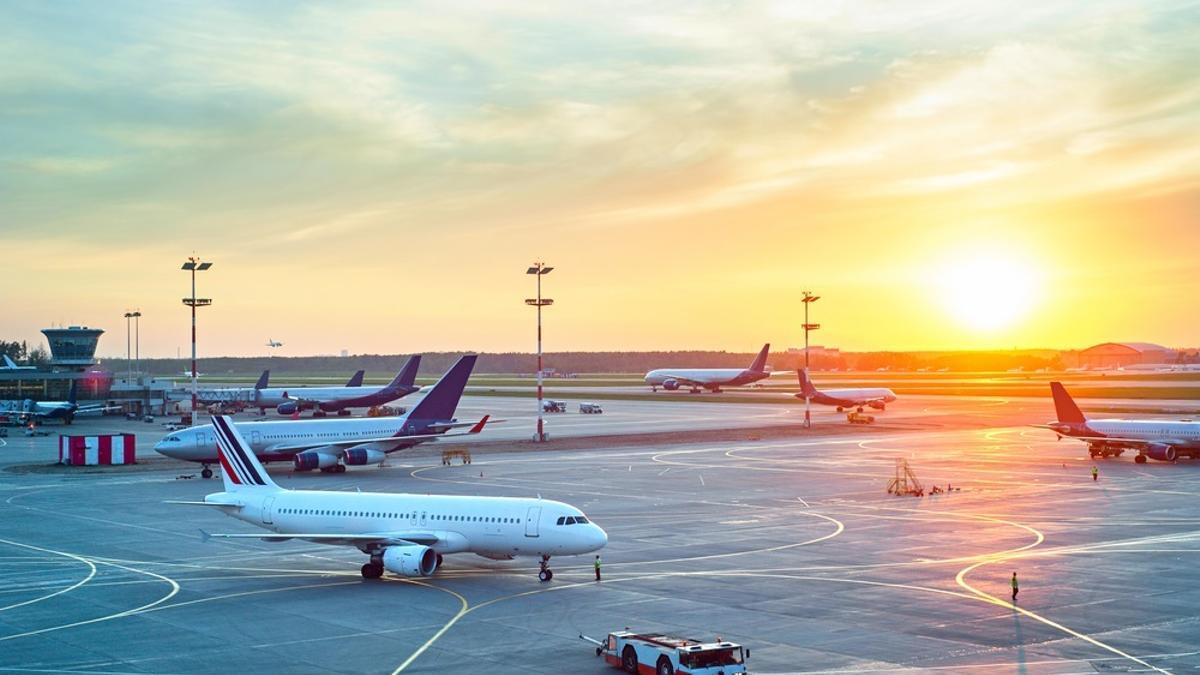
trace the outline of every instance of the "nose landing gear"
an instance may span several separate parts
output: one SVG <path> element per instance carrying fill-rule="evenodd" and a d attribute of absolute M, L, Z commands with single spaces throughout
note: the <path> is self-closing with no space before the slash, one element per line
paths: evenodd
<path fill-rule="evenodd" d="M 542 555 L 540 563 L 540 570 L 538 575 L 541 582 L 549 582 L 553 577 L 553 573 L 549 566 L 550 555 Z"/>
<path fill-rule="evenodd" d="M 210 469 L 208 464 L 202 464 L 203 467 L 201 473 L 202 478 L 206 479 L 210 479 L 213 475 L 213 471 Z"/>

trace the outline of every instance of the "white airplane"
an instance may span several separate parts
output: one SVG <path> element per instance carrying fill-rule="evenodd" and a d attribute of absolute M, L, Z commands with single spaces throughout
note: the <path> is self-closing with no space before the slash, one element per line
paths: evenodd
<path fill-rule="evenodd" d="M 200 502 L 175 501 L 170 503 L 211 506 L 230 516 L 267 530 L 271 534 L 203 534 L 204 538 L 246 539 L 255 538 L 276 543 L 296 539 L 315 543 L 352 546 L 371 557 L 360 569 L 364 579 L 377 579 L 386 571 L 406 577 L 425 577 L 436 573 L 445 554 L 470 552 L 492 560 L 509 560 L 519 556 L 540 557 L 539 579 L 545 583 L 554 577 L 548 563 L 553 555 L 581 555 L 601 549 L 607 544 L 607 534 L 575 507 L 558 501 L 528 498 L 430 495 L 336 491 L 286 490 L 275 484 L 228 416 L 213 417 L 225 491 L 208 495 Z"/>
<path fill-rule="evenodd" d="M 801 399 L 808 398 L 814 403 L 836 407 L 837 413 L 849 408 L 856 408 L 858 412 L 863 412 L 864 406 L 869 406 L 878 410 L 884 410 L 887 404 L 897 400 L 897 396 L 889 388 L 874 388 L 834 389 L 818 390 L 808 377 L 805 369 L 799 369 L 798 374 L 801 391 L 796 397 Z"/>
<path fill-rule="evenodd" d="M 246 422 L 237 425 L 242 434 L 250 439 L 249 446 L 262 462 L 291 461 L 297 471 L 321 470 L 325 472 L 344 473 L 347 465 L 358 466 L 383 463 L 389 453 L 442 437 L 453 428 L 471 427 L 467 434 L 480 433 L 487 422 L 488 416 L 475 423 L 457 421 L 453 416 L 478 356 L 466 355 L 454 364 L 407 415 L 396 417 L 286 421 Z M 172 458 L 201 463 L 203 478 L 212 477 L 210 465 L 218 463 L 216 432 L 210 424 L 170 433 L 154 446 L 156 451 Z"/>
<path fill-rule="evenodd" d="M 391 383 L 380 387 L 363 387 L 361 377 L 356 376 L 344 387 L 324 387 L 262 388 L 255 391 L 255 398 L 252 405 L 260 408 L 275 407 L 279 414 L 289 415 L 311 409 L 315 417 L 320 417 L 330 412 L 349 414 L 349 408 L 364 408 L 388 403 L 420 389 L 415 382 L 421 359 L 420 354 L 410 357 Z"/>
<path fill-rule="evenodd" d="M 269 338 L 266 344 L 266 346 L 273 348 L 278 348 L 284 346 L 282 342 L 275 341 Z"/>
<path fill-rule="evenodd" d="M 38 368 L 32 365 L 24 366 L 17 365 L 6 353 L 3 356 L 4 365 L 0 366 L 0 370 L 10 371 L 11 370 L 19 370 L 23 371 L 28 370 L 35 370 Z"/>
<path fill-rule="evenodd" d="M 689 387 L 692 393 L 699 393 L 702 388 L 719 394 L 722 386 L 738 386 L 752 383 L 770 376 L 766 363 L 770 346 L 768 342 L 761 350 L 748 369 L 695 369 L 669 368 L 652 370 L 644 376 L 644 381 L 652 387 L 652 391 L 656 391 L 659 386 L 668 391 L 675 391 L 684 386 Z"/>
<path fill-rule="evenodd" d="M 1087 442 L 1091 458 L 1119 456 L 1127 449 L 1136 450 L 1135 463 L 1144 463 L 1150 458 L 1160 461 L 1173 462 L 1180 457 L 1200 457 L 1200 422 L 1189 420 L 1166 420 L 1150 419 L 1140 420 L 1118 419 L 1088 420 L 1060 382 L 1051 382 L 1050 386 L 1056 410 L 1057 421 L 1044 425 L 1032 425 L 1054 431 L 1060 439 L 1066 437 Z"/>

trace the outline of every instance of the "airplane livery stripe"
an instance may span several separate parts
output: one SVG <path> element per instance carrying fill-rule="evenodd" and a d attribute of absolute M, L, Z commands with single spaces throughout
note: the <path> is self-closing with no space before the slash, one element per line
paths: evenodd
<path fill-rule="evenodd" d="M 219 449 L 218 458 L 224 472 L 234 484 L 242 484 L 242 482 L 235 472 L 231 468 L 227 460 L 226 455 L 223 449 Z"/>
<path fill-rule="evenodd" d="M 237 484 L 249 484 L 253 482 L 248 478 L 234 451 L 233 445 L 230 441 L 225 429 L 221 426 L 219 417 L 212 418 L 214 431 L 217 437 L 219 446 L 223 451 L 220 456 L 225 460 L 228 467 L 232 469 L 232 476 Z"/>
<path fill-rule="evenodd" d="M 250 484 L 265 485 L 265 481 L 254 472 L 253 467 L 246 458 L 243 450 L 228 422 L 223 418 L 218 416 L 213 418 L 214 427 L 225 440 L 230 452 L 230 460 L 239 470 L 243 477 L 245 483 Z"/>

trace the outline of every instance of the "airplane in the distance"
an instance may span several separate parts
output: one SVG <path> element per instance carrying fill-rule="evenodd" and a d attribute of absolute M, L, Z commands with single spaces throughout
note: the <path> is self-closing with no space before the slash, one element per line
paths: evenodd
<path fill-rule="evenodd" d="M 265 345 L 271 348 L 275 348 L 282 347 L 283 343 L 269 338 Z"/>
<path fill-rule="evenodd" d="M 838 412 L 853 408 L 859 412 L 863 412 L 864 407 L 868 406 L 878 410 L 885 410 L 887 404 L 897 400 L 897 396 L 889 388 L 854 388 L 818 390 L 808 377 L 805 369 L 801 368 L 797 371 L 801 392 L 794 395 L 798 398 L 803 399 L 808 398 L 812 402 L 821 405 L 834 406 Z"/>
<path fill-rule="evenodd" d="M 406 577 L 426 577 L 436 573 L 445 554 L 470 552 L 492 560 L 510 560 L 518 556 L 540 557 L 539 579 L 547 583 L 554 575 L 548 564 L 553 555 L 580 555 L 599 550 L 607 544 L 607 534 L 573 505 L 539 498 L 489 497 L 282 489 L 272 479 L 238 429 L 226 415 L 212 418 L 225 491 L 206 495 L 203 501 L 174 501 L 169 503 L 210 506 L 222 510 L 225 514 L 269 531 L 261 534 L 201 534 L 206 539 L 259 539 L 271 542 L 298 540 L 323 544 L 353 546 L 370 557 L 360 570 L 363 579 L 377 579 L 386 571 Z"/>
<path fill-rule="evenodd" d="M 15 363 L 6 353 L 3 356 L 4 365 L 0 366 L 0 370 L 18 370 L 22 371 L 31 370 L 36 370 L 38 366 L 30 365 L 22 366 Z"/>
<path fill-rule="evenodd" d="M 1051 382 L 1050 386 L 1056 412 L 1057 420 L 1048 424 L 1031 426 L 1052 430 L 1061 438 L 1066 437 L 1086 442 L 1091 458 L 1119 456 L 1127 449 L 1136 451 L 1135 463 L 1144 463 L 1150 458 L 1160 461 L 1172 462 L 1181 457 L 1196 458 L 1200 453 L 1200 422 L 1189 420 L 1133 419 L 1112 419 L 1088 420 L 1060 382 Z"/>
<path fill-rule="evenodd" d="M 361 387 L 362 379 L 357 374 L 343 387 L 320 387 L 266 388 L 258 390 L 253 405 L 260 408 L 275 407 L 280 415 L 290 415 L 307 410 L 313 410 L 313 417 L 323 417 L 326 413 L 335 412 L 342 415 L 349 415 L 349 408 L 363 408 L 385 404 L 419 390 L 415 382 L 421 359 L 419 354 L 409 359 L 391 382 L 381 387 Z"/>
<path fill-rule="evenodd" d="M 771 373 L 765 368 L 770 345 L 764 345 L 748 369 L 711 369 L 666 368 L 653 370 L 644 375 L 644 381 L 655 391 L 661 386 L 664 390 L 674 391 L 686 386 L 693 393 L 697 393 L 706 388 L 713 393 L 721 393 L 721 386 L 738 386 L 752 383 L 769 377 Z"/>
<path fill-rule="evenodd" d="M 112 408 L 102 403 L 82 406 L 77 403 L 77 381 L 72 381 L 69 392 L 67 401 L 35 401 L 28 399 L 21 401 L 8 401 L 0 403 L 0 411 L 14 416 L 23 424 L 30 422 L 41 422 L 47 420 L 60 420 L 66 425 L 70 425 L 77 415 L 101 413 Z"/>
<path fill-rule="evenodd" d="M 405 416 L 347 419 L 326 419 L 291 421 L 242 422 L 237 425 L 249 442 L 249 446 L 263 462 L 291 461 L 296 471 L 319 469 L 325 472 L 344 472 L 347 466 L 381 464 L 389 453 L 442 437 L 453 428 L 471 427 L 467 434 L 480 433 L 488 420 L 486 416 L 478 422 L 458 422 L 454 415 L 477 356 L 468 355 L 461 357 Z M 157 452 L 173 458 L 202 463 L 204 479 L 212 476 L 210 465 L 217 463 L 217 445 L 213 427 L 205 424 L 170 433 L 153 447 Z"/>

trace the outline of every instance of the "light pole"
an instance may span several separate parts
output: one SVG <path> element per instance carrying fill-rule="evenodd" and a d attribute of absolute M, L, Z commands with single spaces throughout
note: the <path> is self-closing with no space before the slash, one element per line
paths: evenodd
<path fill-rule="evenodd" d="M 132 359 L 130 347 L 130 319 L 135 315 L 130 312 L 126 312 L 124 315 L 127 324 L 126 328 L 127 338 L 127 386 L 131 385 L 132 377 Z"/>
<path fill-rule="evenodd" d="M 537 307 L 537 313 L 537 428 L 534 440 L 539 443 L 546 440 L 543 424 L 543 374 L 542 351 L 542 330 L 541 315 L 542 307 L 553 304 L 553 299 L 543 299 L 541 295 L 541 277 L 551 272 L 554 267 L 549 267 L 540 261 L 527 268 L 527 273 L 537 277 L 537 297 L 533 299 L 526 299 L 525 304 Z"/>
<path fill-rule="evenodd" d="M 196 307 L 201 306 L 209 306 L 212 302 L 211 298 L 196 298 L 196 286 L 195 275 L 197 271 L 205 271 L 212 266 L 212 262 L 203 262 L 193 254 L 182 266 L 182 270 L 191 272 L 191 298 L 183 298 L 182 302 L 191 308 L 191 383 L 192 413 L 194 414 L 197 408 L 198 388 L 196 354 Z"/>
<path fill-rule="evenodd" d="M 134 348 L 135 372 L 139 373 L 139 380 L 140 378 L 140 318 L 141 314 L 140 310 L 135 310 L 132 314 L 134 321 L 134 333 L 135 337 Z"/>
<path fill-rule="evenodd" d="M 805 379 L 809 380 L 809 332 L 820 328 L 820 324 L 814 324 L 809 322 L 809 308 L 810 304 L 820 299 L 820 296 L 816 296 L 808 291 L 804 291 L 802 301 L 804 304 L 804 323 L 803 325 L 805 338 L 804 361 Z M 806 390 L 805 393 L 805 417 L 804 424 L 805 428 L 811 428 L 811 421 L 810 406 L 811 400 Z"/>

